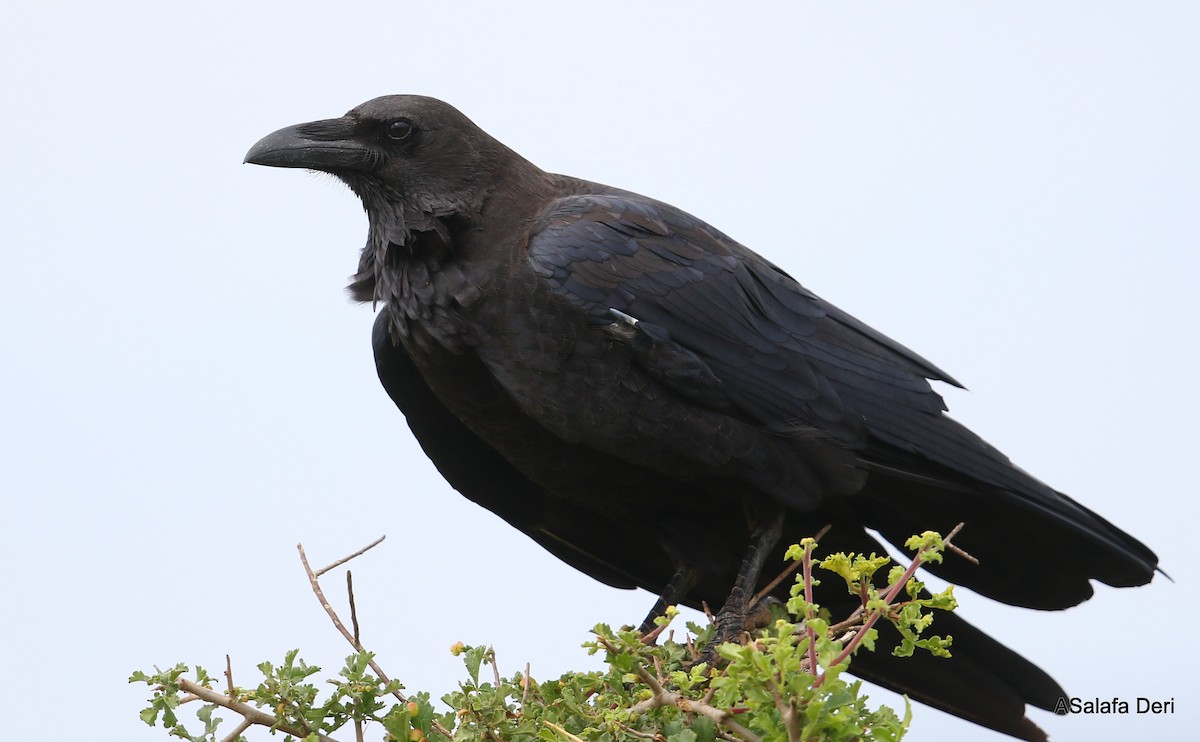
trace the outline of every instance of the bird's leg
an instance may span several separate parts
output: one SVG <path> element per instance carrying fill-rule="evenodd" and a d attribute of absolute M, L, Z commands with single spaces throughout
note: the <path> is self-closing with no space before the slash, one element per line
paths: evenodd
<path fill-rule="evenodd" d="M 751 534 L 751 543 L 738 571 L 733 587 L 724 605 L 715 617 L 716 630 L 709 647 L 713 649 L 720 644 L 737 640 L 745 628 L 747 620 L 748 602 L 755 593 L 759 577 L 767 556 L 776 545 L 781 537 L 785 514 L 783 508 L 775 508 L 765 520 L 760 520 Z"/>
<path fill-rule="evenodd" d="M 665 614 L 667 608 L 678 603 L 695 585 L 701 575 L 699 570 L 688 565 L 680 564 L 658 599 L 638 629 L 643 635 L 653 629 L 655 619 Z"/>

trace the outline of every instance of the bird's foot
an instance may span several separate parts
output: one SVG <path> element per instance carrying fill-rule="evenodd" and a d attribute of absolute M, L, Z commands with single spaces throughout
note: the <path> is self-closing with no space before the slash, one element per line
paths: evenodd
<path fill-rule="evenodd" d="M 771 605 L 780 602 L 771 596 L 764 600 L 760 600 L 748 609 L 738 610 L 725 608 L 713 620 L 715 629 L 711 640 L 700 654 L 696 662 L 704 662 L 713 667 L 725 664 L 717 653 L 715 648 L 726 643 L 744 644 L 755 631 L 770 625 L 772 620 Z"/>

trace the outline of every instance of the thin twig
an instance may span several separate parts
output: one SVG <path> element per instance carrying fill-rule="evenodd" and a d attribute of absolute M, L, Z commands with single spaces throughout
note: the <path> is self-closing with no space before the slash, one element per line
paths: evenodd
<path fill-rule="evenodd" d="M 980 564 L 979 560 L 968 552 L 957 546 L 947 541 L 945 545 L 949 550 L 977 566 Z"/>
<path fill-rule="evenodd" d="M 357 615 L 353 588 L 352 571 L 346 570 L 346 584 L 352 624 L 354 641 L 356 647 L 361 647 L 361 643 L 360 628 Z M 364 726 L 361 720 L 355 718 L 354 723 L 354 729 L 356 742 L 364 742 Z"/>
<path fill-rule="evenodd" d="M 793 561 L 759 592 L 755 594 L 748 604 L 748 608 L 754 606 L 760 601 L 767 596 L 781 583 L 802 566 L 799 561 Z"/>
<path fill-rule="evenodd" d="M 552 722 L 543 720 L 542 724 L 550 728 L 564 736 L 572 742 L 584 742 L 581 738 L 569 732 L 560 726 Z"/>
<path fill-rule="evenodd" d="M 353 630 L 354 645 L 361 651 L 360 629 L 356 609 L 356 605 L 354 595 L 352 577 L 352 572 L 348 569 L 346 573 L 347 592 Z"/>
<path fill-rule="evenodd" d="M 828 630 L 829 635 L 836 635 L 855 626 L 859 626 L 865 609 L 860 605 L 845 619 L 838 623 L 831 625 Z"/>
<path fill-rule="evenodd" d="M 276 717 L 248 704 L 231 699 L 221 693 L 188 680 L 182 678 L 177 681 L 180 688 L 202 700 L 228 709 L 239 714 L 250 723 L 273 728 L 286 734 L 303 739 L 309 734 L 305 731 L 285 724 L 280 724 Z M 316 737 L 322 742 L 338 742 L 335 738 L 319 734 Z"/>
<path fill-rule="evenodd" d="M 641 641 L 643 644 L 650 645 L 654 644 L 659 635 L 666 629 L 669 627 L 670 623 L 664 623 L 657 626 L 641 636 Z"/>
<path fill-rule="evenodd" d="M 496 659 L 495 651 L 493 646 L 489 645 L 486 658 L 489 660 L 492 666 L 495 684 L 494 688 L 499 689 L 502 683 Z"/>
<path fill-rule="evenodd" d="M 361 555 L 381 543 L 386 539 L 386 535 L 382 535 L 372 543 L 347 556 L 346 556 L 315 572 L 315 576 L 319 577 L 331 570 Z"/>
<path fill-rule="evenodd" d="M 232 672 L 230 655 L 226 653 L 226 668 L 224 673 L 227 680 L 227 690 L 228 694 L 231 699 L 236 699 L 237 695 L 235 686 L 232 679 Z"/>
<path fill-rule="evenodd" d="M 240 739 L 242 734 L 255 724 L 247 718 L 244 718 L 235 729 L 228 735 L 223 738 L 221 742 L 236 742 Z"/>
<path fill-rule="evenodd" d="M 312 734 L 312 730 L 309 726 L 308 722 L 304 717 L 303 712 L 300 706 L 299 702 L 289 699 L 280 698 L 280 705 L 285 704 L 291 707 L 296 714 L 298 722 L 299 721 L 306 736 Z"/>
<path fill-rule="evenodd" d="M 298 544 L 297 548 L 304 568 L 309 580 L 311 588 L 334 625 L 347 641 L 358 651 L 364 651 L 361 645 L 346 628 L 323 593 L 318 581 L 318 576 L 311 568 L 302 544 Z M 383 684 L 387 685 L 391 682 L 389 678 L 376 661 L 372 658 L 369 665 Z M 435 719 L 432 723 L 432 728 L 447 738 L 452 738 L 451 733 Z M 382 537 L 369 546 L 344 559 L 334 563 L 331 567 L 344 563 L 349 559 L 362 553 L 383 540 Z M 391 694 L 403 703 L 408 703 L 408 698 L 397 689 Z"/>
<path fill-rule="evenodd" d="M 769 594 L 783 581 L 801 567 L 801 562 L 791 562 L 787 567 L 752 598 L 748 603 L 748 607 L 752 607 Z M 812 539 L 818 543 L 828 532 L 832 526 L 831 524 L 826 524 Z"/>
<path fill-rule="evenodd" d="M 323 593 L 318 581 L 318 574 L 313 571 L 308 561 L 302 545 L 298 543 L 297 547 L 303 565 L 310 582 L 310 586 L 324 609 L 337 629 L 357 651 L 363 651 L 362 646 L 346 628 Z M 407 698 L 401 698 L 401 702 L 407 702 Z"/>
<path fill-rule="evenodd" d="M 524 710 L 530 686 L 532 682 L 530 675 L 530 663 L 527 661 L 525 668 L 522 685 L 523 685 L 521 701 L 522 712 Z"/>

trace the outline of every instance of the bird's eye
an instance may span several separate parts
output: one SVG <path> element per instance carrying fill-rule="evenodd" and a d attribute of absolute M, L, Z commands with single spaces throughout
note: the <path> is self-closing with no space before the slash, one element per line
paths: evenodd
<path fill-rule="evenodd" d="M 413 132 L 416 129 L 410 120 L 401 118 L 389 123 L 387 127 L 387 134 L 390 139 L 399 141 L 407 139 Z"/>

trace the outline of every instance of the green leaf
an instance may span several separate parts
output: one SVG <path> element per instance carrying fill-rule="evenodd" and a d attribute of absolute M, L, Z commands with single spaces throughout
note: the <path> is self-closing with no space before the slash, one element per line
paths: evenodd
<path fill-rule="evenodd" d="M 685 728 L 678 732 L 670 735 L 667 738 L 668 742 L 698 742 L 698 736 L 693 729 Z"/>
<path fill-rule="evenodd" d="M 476 647 L 467 647 L 463 654 L 466 667 L 473 684 L 479 685 L 479 671 L 483 660 L 487 652 L 487 646 L 478 646 Z"/>

